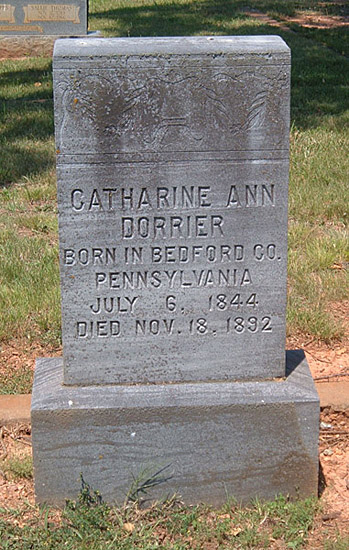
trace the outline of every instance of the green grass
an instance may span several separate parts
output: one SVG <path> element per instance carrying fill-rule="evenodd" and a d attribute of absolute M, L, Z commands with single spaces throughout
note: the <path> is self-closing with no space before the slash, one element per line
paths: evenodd
<path fill-rule="evenodd" d="M 47 59 L 29 59 L 21 61 L 2 61 L 0 65 L 0 142 L 1 148 L 0 181 L 1 186 L 11 185 L 19 181 L 26 181 L 25 178 L 37 177 L 52 169 L 54 158 L 53 135 L 51 62 Z"/>
<path fill-rule="evenodd" d="M 37 338 L 49 343 L 59 343 L 60 333 L 57 245 L 56 186 L 55 186 L 51 61 L 47 59 L 27 59 L 22 61 L 3 61 L 0 66 L 0 145 L 1 151 L 0 176 L 0 259 L 1 263 L 0 280 L 0 340 L 5 341 L 14 337 Z"/>
<path fill-rule="evenodd" d="M 15 370 L 5 368 L 9 366 L 5 363 L 4 367 L 0 373 L 0 395 L 13 394 L 27 394 L 31 392 L 33 381 L 33 371 L 26 366 L 28 365 L 22 365 Z"/>
<path fill-rule="evenodd" d="M 11 335 L 15 334 L 32 339 L 39 336 L 47 341 L 59 339 L 59 300 L 57 260 L 57 246 L 46 238 L 46 229 L 49 222 L 45 219 L 25 216 L 20 220 L 12 220 L 12 229 L 9 223 L 4 229 L 0 230 L 0 250 L 2 267 L 0 277 L 0 297 L 3 310 L 3 316 L 0 331 L 0 336 L 4 341 Z M 18 226 L 27 229 L 27 225 L 33 225 L 28 232 L 24 230 L 22 234 L 16 234 Z M 42 231 L 45 235 L 41 235 Z"/>
<path fill-rule="evenodd" d="M 284 17 L 293 17 L 300 13 L 308 13 L 314 11 L 321 15 L 346 16 L 349 12 L 349 8 L 345 0 L 341 3 L 322 2 L 318 0 L 248 0 L 179 0 L 174 1 L 168 0 L 120 0 L 116 2 L 112 0 L 93 0 L 90 4 L 90 13 L 89 26 L 91 30 L 102 30 L 104 35 L 115 36 L 154 36 L 202 34 L 229 34 L 234 29 L 239 28 L 239 34 L 248 34 L 260 24 L 257 20 L 253 20 L 244 13 L 247 7 L 249 11 L 256 10 L 288 24 Z M 332 29 L 308 29 L 290 22 L 289 26 L 297 32 L 335 49 L 340 53 L 344 52 L 348 53 L 349 41 L 347 30 L 343 27 Z"/>
<path fill-rule="evenodd" d="M 343 336 L 343 325 L 331 317 L 329 309 L 331 304 L 348 298 L 348 278 L 346 269 L 334 269 L 335 265 L 345 267 L 349 261 L 347 222 L 349 198 L 348 176 L 349 172 L 349 140 L 348 131 L 342 117 L 343 127 L 338 124 L 338 118 L 331 117 L 316 128 L 301 130 L 294 126 L 291 136 L 291 155 L 289 213 L 289 258 L 288 333 L 304 332 L 326 341 Z"/>
<path fill-rule="evenodd" d="M 31 512 L 36 515 L 31 521 L 27 521 L 23 527 L 21 519 L 27 510 L 0 510 L 0 535 L 2 542 L 2 550 L 16 550 L 32 548 L 52 550 L 56 548 L 102 550 L 110 548 L 121 550 L 130 550 L 136 548 L 152 550 L 157 548 L 178 550 L 210 548 L 215 549 L 268 549 L 277 540 L 285 548 L 299 549 L 304 548 L 316 513 L 320 507 L 316 499 L 291 502 L 282 496 L 269 503 L 256 502 L 244 508 L 230 502 L 219 510 L 203 506 L 185 507 L 172 499 L 144 510 L 135 505 L 116 507 L 110 507 L 100 502 L 100 497 L 85 491 L 77 502 L 68 502 L 62 514 L 62 520 L 53 522 L 53 510 L 48 508 Z"/>
<path fill-rule="evenodd" d="M 90 6 L 90 28 L 100 30 L 107 36 L 131 36 L 228 34 L 280 34 L 292 49 L 291 161 L 290 184 L 288 335 L 305 334 L 328 342 L 343 337 L 343 324 L 331 314 L 332 304 L 348 297 L 348 271 L 344 269 L 349 261 L 347 223 L 349 157 L 349 85 L 348 34 L 345 28 L 320 30 L 297 28 L 295 33 L 284 31 L 247 16 L 241 9 L 247 5 L 282 20 L 286 16 L 293 16 L 299 10 L 312 10 L 339 15 L 347 12 L 347 5 L 303 0 L 296 1 L 217 0 L 94 0 Z M 55 182 L 51 59 L 28 58 L 16 61 L 3 61 L 0 65 L 0 297 L 0 338 L 3 342 L 15 338 L 24 338 L 44 344 L 57 345 L 60 339 L 60 309 L 57 249 L 56 192 Z M 5 391 L 30 390 L 30 384 L 20 384 L 19 380 L 13 384 L 6 383 Z"/>
<path fill-rule="evenodd" d="M 324 542 L 324 550 L 347 550 L 349 546 L 349 536 L 346 536 L 342 537 L 341 535 L 338 535 L 335 540 L 329 540 Z"/>
<path fill-rule="evenodd" d="M 27 479 L 32 479 L 33 475 L 33 465 L 31 456 L 19 456 L 6 459 L 2 465 L 2 469 L 6 474 L 6 476 L 14 480 Z"/>

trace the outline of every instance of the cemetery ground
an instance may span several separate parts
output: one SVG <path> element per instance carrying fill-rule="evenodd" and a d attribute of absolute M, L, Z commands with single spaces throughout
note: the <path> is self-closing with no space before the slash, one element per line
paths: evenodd
<path fill-rule="evenodd" d="M 320 454 L 321 471 L 320 482 L 321 499 L 312 498 L 293 502 L 282 496 L 269 503 L 255 501 L 246 507 L 241 507 L 232 499 L 227 498 L 226 504 L 220 509 L 204 506 L 185 507 L 180 500 L 180 496 L 173 495 L 152 506 L 145 506 L 147 498 L 151 497 L 151 484 L 157 481 L 156 472 L 146 472 L 137 479 L 130 481 L 130 492 L 125 497 L 125 502 L 113 507 L 106 506 L 92 488 L 83 485 L 78 502 L 68 502 L 63 511 L 50 507 L 36 507 L 34 501 L 34 496 L 29 426 L 3 427 L 0 431 L 0 531 L 1 549 L 54 549 L 58 548 L 79 549 L 89 548 L 93 550 L 110 548 L 121 549 L 196 549 L 213 550 L 226 548 L 249 549 L 269 549 L 305 548 L 309 550 L 346 550 L 349 540 L 349 515 L 347 491 L 348 479 L 347 463 L 349 456 L 347 441 L 349 426 L 348 411 L 336 412 L 327 407 L 321 413 Z M 133 502 L 138 496 L 140 502 Z"/>
<path fill-rule="evenodd" d="M 347 223 L 348 187 L 348 81 L 349 77 L 348 8 L 343 1 L 252 1 L 137 0 L 129 1 L 95 0 L 91 5 L 90 29 L 100 29 L 105 36 L 130 36 L 230 34 L 280 34 L 290 46 L 292 53 L 291 159 L 289 225 L 288 348 L 305 348 L 314 378 L 330 376 L 335 380 L 347 380 L 349 375 L 348 286 L 348 265 L 349 261 Z M 63 512 L 34 507 L 29 426 L 2 428 L 0 443 L 0 539 L 4 548 L 205 548 L 347 548 L 349 543 L 348 412 L 325 409 L 321 418 L 320 457 L 323 473 L 321 499 L 292 503 L 282 498 L 268 504 L 256 503 L 246 510 L 229 501 L 221 511 L 198 507 L 187 509 L 173 499 L 148 510 L 130 504 L 109 510 L 95 502 L 93 490 L 82 492 L 80 502 L 68 506 Z M 0 393 L 30 393 L 34 360 L 38 356 L 60 355 L 60 317 L 51 67 L 50 58 L 3 59 L 0 64 L 0 339 Z"/>

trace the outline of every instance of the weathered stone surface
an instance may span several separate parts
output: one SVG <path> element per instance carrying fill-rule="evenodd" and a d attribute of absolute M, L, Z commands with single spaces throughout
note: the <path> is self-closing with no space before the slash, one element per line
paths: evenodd
<path fill-rule="evenodd" d="M 302 351 L 287 352 L 287 379 L 280 382 L 234 382 L 162 385 L 69 387 L 62 385 L 63 371 L 61 359 L 40 359 L 37 364 L 32 399 L 32 417 L 36 501 L 63 505 L 66 498 L 75 498 L 80 490 L 79 473 L 110 502 L 123 502 L 133 478 L 147 467 L 153 472 L 168 465 L 162 475 L 170 478 L 152 491 L 150 496 L 155 499 L 177 491 L 187 503 L 208 502 L 221 505 L 229 494 L 244 502 L 254 497 L 270 498 L 280 493 L 294 495 L 297 490 L 302 497 L 317 491 L 318 457 L 317 452 L 319 403 L 306 360 Z"/>
<path fill-rule="evenodd" d="M 87 31 L 87 0 L 41 0 L 33 2 L 26 0 L 8 0 L 8 2 L 0 4 L 0 35 L 29 35 L 34 36 L 38 35 L 75 36 L 86 35 Z"/>
<path fill-rule="evenodd" d="M 18 36 L 0 36 L 0 58 L 15 58 L 25 56 L 52 56 L 53 52 L 54 42 L 59 37 L 49 36 L 42 37 Z"/>
<path fill-rule="evenodd" d="M 319 401 L 303 352 L 288 352 L 285 371 L 285 331 L 289 94 L 289 49 L 279 37 L 201 37 L 187 38 L 66 40 L 55 42 L 54 79 L 64 358 L 38 360 L 32 398 L 33 452 L 37 501 L 60 505 L 79 494 L 80 474 L 110 502 L 123 500 L 135 476 L 162 471 L 163 482 L 151 492 L 154 499 L 177 491 L 187 503 L 206 502 L 221 505 L 229 494 L 244 502 L 253 497 L 271 498 L 280 493 L 308 495 L 316 492 L 318 468 L 317 454 Z"/>
<path fill-rule="evenodd" d="M 287 45 L 278 37 L 199 37 L 185 38 L 66 40 L 55 42 L 54 75 L 64 359 L 64 384 L 148 383 L 261 379 L 284 376 L 287 233 L 287 210 L 290 54 Z"/>

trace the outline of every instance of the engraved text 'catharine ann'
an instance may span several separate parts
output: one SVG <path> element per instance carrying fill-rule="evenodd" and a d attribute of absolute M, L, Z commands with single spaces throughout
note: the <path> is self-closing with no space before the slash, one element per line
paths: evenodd
<path fill-rule="evenodd" d="M 196 186 L 158 187 L 151 189 L 146 188 L 106 187 L 102 186 L 88 191 L 78 188 L 73 189 L 71 193 L 71 206 L 74 212 L 99 211 L 131 211 L 136 212 L 148 210 L 177 210 L 217 207 L 236 208 L 246 207 L 275 206 L 275 184 L 256 184 L 242 186 L 231 185 L 218 205 L 214 202 L 213 193 L 210 186 Z"/>

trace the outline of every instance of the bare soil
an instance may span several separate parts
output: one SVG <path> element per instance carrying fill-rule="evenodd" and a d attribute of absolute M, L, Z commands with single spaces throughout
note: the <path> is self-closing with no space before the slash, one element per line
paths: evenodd
<path fill-rule="evenodd" d="M 349 535 L 349 439 L 349 411 L 338 411 L 328 408 L 321 411 L 320 443 L 319 441 L 320 462 L 319 490 L 322 502 L 322 509 L 316 518 L 315 524 L 309 540 L 309 548 L 320 548 L 319 542 L 327 538 L 334 538 L 339 532 L 342 536 Z M 4 427 L 0 429 L 0 502 L 3 508 L 21 510 L 22 514 L 13 516 L 11 521 L 20 526 L 32 521 L 38 516 L 35 506 L 33 481 L 26 479 L 15 480 L 10 472 L 6 471 L 5 466 L 8 460 L 14 457 L 24 457 L 31 454 L 31 437 L 30 426 L 20 425 L 12 429 Z M 60 511 L 54 512 L 56 522 L 60 522 Z"/>
<path fill-rule="evenodd" d="M 24 458 L 31 455 L 31 430 L 29 425 L 19 425 L 13 428 L 0 427 L 0 502 L 2 507 L 20 509 L 27 506 L 25 500 L 34 506 L 34 491 L 32 479 L 24 479 L 16 480 L 12 474 L 6 468 L 8 461 L 14 458 Z"/>
<path fill-rule="evenodd" d="M 264 13 L 258 10 L 246 7 L 241 10 L 245 15 L 259 20 L 268 25 L 275 26 L 285 31 L 292 31 L 286 24 L 295 23 L 306 28 L 329 29 L 341 27 L 349 27 L 349 17 L 345 15 L 341 16 L 335 15 L 326 15 L 316 11 L 298 11 L 295 16 L 291 17 L 289 16 L 285 16 L 280 20 L 276 20 Z M 336 2 L 341 4 L 344 2 Z"/>
<path fill-rule="evenodd" d="M 344 334 L 342 339 L 337 342 L 332 342 L 329 344 L 319 341 L 315 338 L 308 335 L 297 334 L 287 339 L 287 349 L 304 349 L 312 374 L 315 381 L 340 378 L 345 377 L 349 377 L 349 300 L 345 300 L 340 302 L 332 302 L 330 306 L 331 317 L 342 325 Z"/>
<path fill-rule="evenodd" d="M 53 357 L 62 355 L 62 348 L 58 347 L 54 348 L 49 346 L 45 346 L 36 341 L 30 341 L 25 338 L 12 339 L 8 342 L 1 343 L 0 348 L 0 386 L 2 381 L 5 381 L 7 377 L 12 378 L 12 384 L 15 388 L 17 379 L 20 386 L 23 375 L 28 382 L 26 385 L 30 388 L 32 384 L 36 359 L 42 357 Z M 21 389 L 15 393 L 29 393 L 29 391 L 24 391 Z M 1 394 L 1 386 L 0 391 Z"/>
<path fill-rule="evenodd" d="M 327 29 L 341 27 L 349 27 L 349 16 L 334 16 L 324 15 L 317 12 L 308 12 L 305 14 L 304 12 L 300 12 L 294 17 L 285 17 L 285 20 L 289 23 L 295 23 L 304 27 L 308 28 L 312 28 Z"/>

